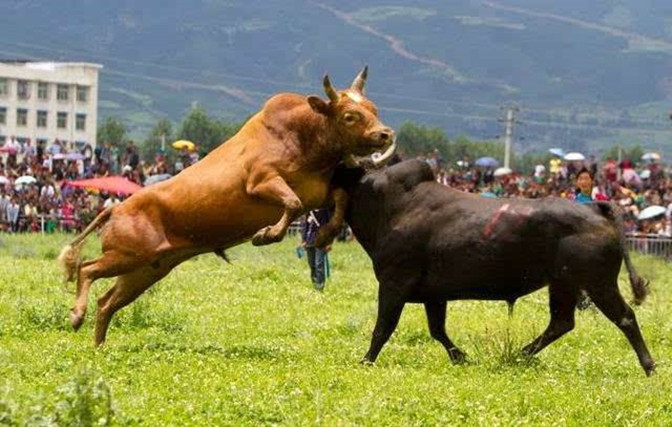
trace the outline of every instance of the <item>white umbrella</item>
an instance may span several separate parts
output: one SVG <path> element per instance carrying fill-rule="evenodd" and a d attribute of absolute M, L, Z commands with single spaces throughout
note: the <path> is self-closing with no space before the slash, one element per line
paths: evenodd
<path fill-rule="evenodd" d="M 552 148 L 548 150 L 550 151 L 549 152 L 554 155 L 559 157 L 563 157 L 566 155 L 564 151 L 560 148 Z"/>
<path fill-rule="evenodd" d="M 564 157 L 565 160 L 572 161 L 581 161 L 585 160 L 585 156 L 582 154 L 578 152 L 569 152 L 571 153 L 567 153 Z"/>
<path fill-rule="evenodd" d="M 657 153 L 653 152 L 650 152 L 646 153 L 640 158 L 645 161 L 649 161 L 654 162 L 660 160 L 660 155 Z"/>
<path fill-rule="evenodd" d="M 505 167 L 501 167 L 495 170 L 493 175 L 496 177 L 507 175 L 513 172 L 512 171 L 510 168 Z"/>
<path fill-rule="evenodd" d="M 3 176 L 0 175 L 0 185 L 9 183 L 9 179 L 7 177 Z"/>
<path fill-rule="evenodd" d="M 32 184 L 36 182 L 36 178 L 32 177 L 34 176 L 25 175 L 16 179 L 14 183 L 16 185 L 28 184 Z"/>
<path fill-rule="evenodd" d="M 666 213 L 666 208 L 662 206 L 654 205 L 655 206 L 650 206 L 641 211 L 638 216 L 637 215 L 638 220 L 644 220 L 653 218 L 662 215 Z"/>
<path fill-rule="evenodd" d="M 649 179 L 651 174 L 651 171 L 647 169 L 641 171 L 639 175 L 641 179 Z"/>

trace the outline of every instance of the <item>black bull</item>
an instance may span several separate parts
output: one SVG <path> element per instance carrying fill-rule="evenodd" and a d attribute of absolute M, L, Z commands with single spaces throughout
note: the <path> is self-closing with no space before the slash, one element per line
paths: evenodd
<path fill-rule="evenodd" d="M 448 188 L 435 182 L 430 168 L 423 162 L 410 160 L 367 175 L 360 169 L 344 169 L 337 171 L 333 184 L 344 189 L 349 199 L 345 216 L 355 235 L 372 260 L 379 284 L 378 315 L 370 347 L 363 361 L 373 362 L 396 327 L 406 302 L 424 303 L 431 335 L 443 345 L 454 363 L 463 361 L 466 355 L 452 343 L 445 331 L 446 301 L 462 299 L 502 300 L 509 302 L 549 285 L 550 322 L 546 330 L 521 351 L 532 356 L 572 329 L 577 298 L 584 289 L 596 306 L 626 335 L 647 375 L 653 371 L 655 364 L 644 342 L 634 314 L 619 292 L 617 278 L 624 258 L 637 304 L 646 298 L 647 286 L 634 270 L 626 249 L 620 219 L 609 203 L 602 202 L 584 205 L 558 198 L 536 200 L 516 199 L 488 199 Z"/>

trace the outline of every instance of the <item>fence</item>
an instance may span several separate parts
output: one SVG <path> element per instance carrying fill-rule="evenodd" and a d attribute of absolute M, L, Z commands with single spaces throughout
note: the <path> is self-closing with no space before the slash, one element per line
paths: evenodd
<path fill-rule="evenodd" d="M 0 221 L 0 232 L 33 232 L 50 233 L 56 231 L 79 231 L 82 227 L 79 216 L 64 217 L 59 215 L 48 215 L 40 214 L 30 218 L 20 217 L 19 221 L 14 227 L 8 221 Z"/>
<path fill-rule="evenodd" d="M 672 261 L 672 238 L 660 236 L 655 234 L 651 234 L 631 233 L 626 236 L 626 239 L 629 250 L 666 259 L 668 261 Z"/>

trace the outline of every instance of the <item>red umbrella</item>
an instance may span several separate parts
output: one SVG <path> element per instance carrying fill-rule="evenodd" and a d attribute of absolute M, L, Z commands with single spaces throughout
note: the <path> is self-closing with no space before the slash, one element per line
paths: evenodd
<path fill-rule="evenodd" d="M 66 185 L 76 187 L 103 190 L 110 192 L 126 194 L 132 194 L 142 188 L 141 186 L 121 176 L 112 176 L 110 177 L 106 177 L 66 182 Z"/>

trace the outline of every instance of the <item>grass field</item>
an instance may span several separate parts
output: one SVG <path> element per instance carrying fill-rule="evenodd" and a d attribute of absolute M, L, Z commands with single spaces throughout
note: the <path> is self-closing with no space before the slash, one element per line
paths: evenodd
<path fill-rule="evenodd" d="M 449 305 L 447 332 L 471 359 L 465 366 L 452 366 L 441 346 L 429 337 L 422 306 L 408 304 L 396 332 L 373 367 L 357 363 L 366 352 L 375 320 L 377 286 L 367 257 L 356 243 L 337 244 L 331 255 L 332 276 L 324 293 L 316 293 L 309 284 L 306 261 L 295 258 L 295 238 L 264 249 L 245 245 L 230 250 L 231 266 L 210 254 L 187 262 L 115 317 L 105 345 L 97 351 L 93 346 L 95 300 L 112 282 L 96 282 L 85 324 L 77 334 L 70 329 L 67 318 L 74 296 L 65 292 L 54 258 L 68 236 L 0 236 L 0 425 L 136 425 L 459 425 L 672 425 L 672 276 L 669 265 L 655 259 L 634 257 L 640 273 L 652 281 L 652 296 L 635 312 L 659 369 L 653 377 L 646 378 L 623 334 L 598 311 L 578 312 L 576 329 L 531 360 L 519 358 L 516 351 L 544 329 L 548 319 L 546 290 L 519 300 L 513 318 L 508 320 L 505 302 L 455 302 Z M 98 252 L 94 238 L 84 251 L 91 257 Z M 631 297 L 625 274 L 620 283 L 627 300 Z"/>

